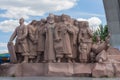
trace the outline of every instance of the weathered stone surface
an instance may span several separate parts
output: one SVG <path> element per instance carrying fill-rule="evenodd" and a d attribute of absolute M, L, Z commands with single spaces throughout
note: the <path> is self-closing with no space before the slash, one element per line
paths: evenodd
<path fill-rule="evenodd" d="M 18 77 L 22 76 L 21 68 L 21 64 L 4 64 L 0 66 L 1 70 L 0 74 L 1 73 L 0 77 L 1 76 L 5 76 L 14 77 L 14 76 Z"/>
<path fill-rule="evenodd" d="M 8 50 L 11 54 L 10 55 L 10 62 L 13 63 L 17 63 L 17 59 L 14 47 L 14 44 L 11 42 L 10 42 L 7 44 Z"/>
<path fill-rule="evenodd" d="M 2 65 L 4 71 L 0 73 L 2 74 L 6 74 L 3 76 L 13 76 L 22 77 L 37 76 L 78 76 L 85 75 L 83 76 L 91 75 L 93 66 L 92 64 L 86 64 L 82 63 L 84 64 L 76 63 L 23 63 L 19 64 L 8 64 Z"/>
<path fill-rule="evenodd" d="M 107 55 L 108 58 L 110 62 L 115 63 L 120 63 L 119 60 L 120 62 L 120 55 Z"/>
<path fill-rule="evenodd" d="M 111 47 L 109 47 L 107 51 L 108 54 L 111 55 L 120 55 L 120 53 L 119 49 Z"/>
<path fill-rule="evenodd" d="M 40 63 L 23 63 L 25 64 L 21 64 L 21 66 L 22 70 L 21 68 L 22 76 L 41 76 L 45 75 L 46 71 L 45 71 L 47 68 L 46 64 Z"/>
<path fill-rule="evenodd" d="M 99 53 L 105 49 L 106 49 L 106 43 L 104 42 L 99 44 L 95 44 L 92 46 L 92 50 L 93 52 L 98 54 Z"/>
<path fill-rule="evenodd" d="M 116 77 L 120 77 L 120 63 L 115 63 L 117 64 L 114 64 L 115 75 Z"/>
<path fill-rule="evenodd" d="M 73 73 L 74 75 L 73 70 L 73 64 L 71 63 L 48 63 L 48 75 L 52 75 L 61 76 L 72 76 Z"/>
<path fill-rule="evenodd" d="M 114 75 L 114 68 L 112 64 L 110 63 L 96 63 L 93 69 L 92 74 L 93 77 L 113 77 Z"/>
<path fill-rule="evenodd" d="M 92 74 L 93 77 L 102 77 L 106 76 L 105 65 L 106 64 L 102 64 L 96 63 L 93 69 Z"/>
<path fill-rule="evenodd" d="M 103 62 L 107 60 L 107 54 L 105 50 L 101 51 L 96 57 L 96 61 L 99 62 L 100 62 L 100 60 Z"/>
<path fill-rule="evenodd" d="M 106 65 L 106 76 L 109 77 L 114 77 L 114 69 L 113 64 L 109 63 L 107 64 Z"/>
<path fill-rule="evenodd" d="M 120 77 L 120 63 L 111 63 L 107 62 L 105 63 L 98 63 L 94 64 L 76 63 L 30 63 L 24 64 L 26 63 L 18 64 L 5 64 L 0 66 L 1 70 L 0 71 L 1 75 L 0 76 L 9 76 L 16 77 L 14 76 L 19 77 L 29 77 L 33 76 L 31 77 L 38 76 L 80 76 L 78 77 L 82 76 L 86 77 L 84 76 L 100 77 L 112 77 L 117 76 L 115 77 Z"/>
<path fill-rule="evenodd" d="M 93 65 L 95 64 L 88 64 L 80 63 L 82 64 L 76 63 L 72 64 L 74 65 L 74 76 L 78 76 L 87 75 L 91 75 L 92 73 Z"/>

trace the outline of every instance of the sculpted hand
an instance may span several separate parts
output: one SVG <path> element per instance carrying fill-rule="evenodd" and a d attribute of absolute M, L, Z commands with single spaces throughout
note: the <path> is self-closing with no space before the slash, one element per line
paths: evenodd
<path fill-rule="evenodd" d="M 35 39 L 33 43 L 36 44 L 37 44 L 38 41 L 36 40 Z"/>
<path fill-rule="evenodd" d="M 21 40 L 21 37 L 17 37 L 18 40 Z"/>
<path fill-rule="evenodd" d="M 21 44 L 25 42 L 21 41 L 19 43 Z"/>
<path fill-rule="evenodd" d="M 102 63 L 103 62 L 102 59 L 99 59 L 99 63 Z"/>
<path fill-rule="evenodd" d="M 59 38 L 54 40 L 56 41 L 57 42 L 58 42 L 62 39 Z"/>
<path fill-rule="evenodd" d="M 76 46 L 76 40 L 74 40 L 73 43 L 74 46 Z"/>
<path fill-rule="evenodd" d="M 82 41 L 84 41 L 84 38 L 79 39 Z"/>

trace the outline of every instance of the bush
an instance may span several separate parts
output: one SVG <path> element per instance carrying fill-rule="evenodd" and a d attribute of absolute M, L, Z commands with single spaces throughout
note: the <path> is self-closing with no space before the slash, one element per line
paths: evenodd
<path fill-rule="evenodd" d="M 105 25 L 106 26 L 100 25 L 98 30 L 96 30 L 93 34 L 93 42 L 97 42 L 97 36 L 99 36 L 101 40 L 105 41 L 105 40 L 109 33 L 108 28 L 108 27 L 109 26 Z"/>

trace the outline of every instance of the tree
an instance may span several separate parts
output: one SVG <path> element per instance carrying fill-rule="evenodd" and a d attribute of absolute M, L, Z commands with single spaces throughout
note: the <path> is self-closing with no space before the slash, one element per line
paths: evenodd
<path fill-rule="evenodd" d="M 98 30 L 97 30 L 92 34 L 94 34 L 93 38 L 93 42 L 96 42 L 97 38 L 97 36 L 99 36 L 101 40 L 105 41 L 105 40 L 109 33 L 108 28 L 108 27 L 109 26 L 105 25 L 106 26 L 100 25 Z"/>

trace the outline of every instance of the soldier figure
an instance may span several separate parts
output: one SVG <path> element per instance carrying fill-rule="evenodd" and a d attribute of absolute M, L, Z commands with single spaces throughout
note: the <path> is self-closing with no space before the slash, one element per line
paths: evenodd
<path fill-rule="evenodd" d="M 21 53 L 21 55 L 22 55 L 24 59 L 23 63 L 27 63 L 28 61 L 29 52 L 28 54 L 29 50 L 28 49 L 27 39 L 28 31 L 26 25 L 24 24 L 24 20 L 22 17 L 19 21 L 19 23 L 20 25 L 16 28 L 9 41 L 10 42 L 12 42 L 16 37 L 15 51 L 17 53 Z M 19 57 L 19 56 L 18 55 L 18 57 Z"/>
<path fill-rule="evenodd" d="M 41 62 L 39 61 L 43 60 L 44 53 L 45 49 L 45 34 L 43 34 L 43 31 L 45 27 L 46 21 L 45 19 L 40 19 L 42 20 L 38 22 L 37 27 L 36 37 L 37 43 L 37 58 L 36 62 Z"/>
<path fill-rule="evenodd" d="M 62 17 L 62 22 L 58 23 L 55 28 L 55 33 L 54 31 L 55 35 L 55 42 L 54 40 L 55 44 L 55 48 L 57 60 L 57 62 L 61 62 L 62 58 L 65 56 L 66 57 L 68 62 L 71 62 L 73 56 L 72 55 L 72 51 L 70 39 L 70 35 L 73 34 L 73 30 L 68 21 L 70 18 L 69 16 L 63 14 L 61 17 Z"/>
<path fill-rule="evenodd" d="M 74 31 L 71 43 L 72 47 L 73 58 L 73 62 L 75 62 L 76 59 L 78 54 L 77 55 L 78 50 L 77 46 L 78 47 L 77 43 L 78 45 L 77 41 L 78 42 L 77 40 L 79 31 L 78 25 L 78 21 L 76 20 L 74 20 L 73 25 L 72 27 Z"/>
<path fill-rule="evenodd" d="M 82 47 L 82 45 L 81 44 L 86 44 L 87 46 L 86 46 L 86 49 L 87 49 L 86 54 L 84 54 L 84 56 L 86 55 L 87 56 L 87 60 L 83 61 L 86 62 L 86 63 L 89 62 L 89 58 L 90 58 L 91 47 L 92 48 L 92 36 L 93 36 L 92 31 L 89 29 L 89 26 L 87 21 L 84 21 L 82 22 L 82 26 L 79 33 L 78 40 L 79 41 L 79 47 Z M 83 54 L 83 53 L 80 53 L 80 54 Z M 81 55 L 80 57 L 82 57 Z M 81 60 L 81 58 L 80 59 Z M 80 48 L 79 48 L 80 49 Z M 80 50 L 79 50 L 80 51 Z"/>
<path fill-rule="evenodd" d="M 46 61 L 51 62 L 56 62 L 55 54 L 54 45 L 54 26 L 55 28 L 54 16 L 55 15 L 51 14 L 47 17 L 47 22 L 43 31 L 43 34 L 45 34 L 45 46 L 44 59 L 45 63 Z"/>
<path fill-rule="evenodd" d="M 81 43 L 79 47 L 80 57 L 79 55 L 80 59 L 80 62 L 84 63 L 88 62 L 88 57 L 87 48 L 87 44 L 83 43 Z"/>
<path fill-rule="evenodd" d="M 29 51 L 30 55 L 29 56 L 30 62 L 33 62 L 35 58 L 37 53 L 36 52 L 36 41 L 35 43 L 36 33 L 37 27 L 36 26 L 37 22 L 38 21 L 34 20 L 28 25 L 28 39 Z"/>

